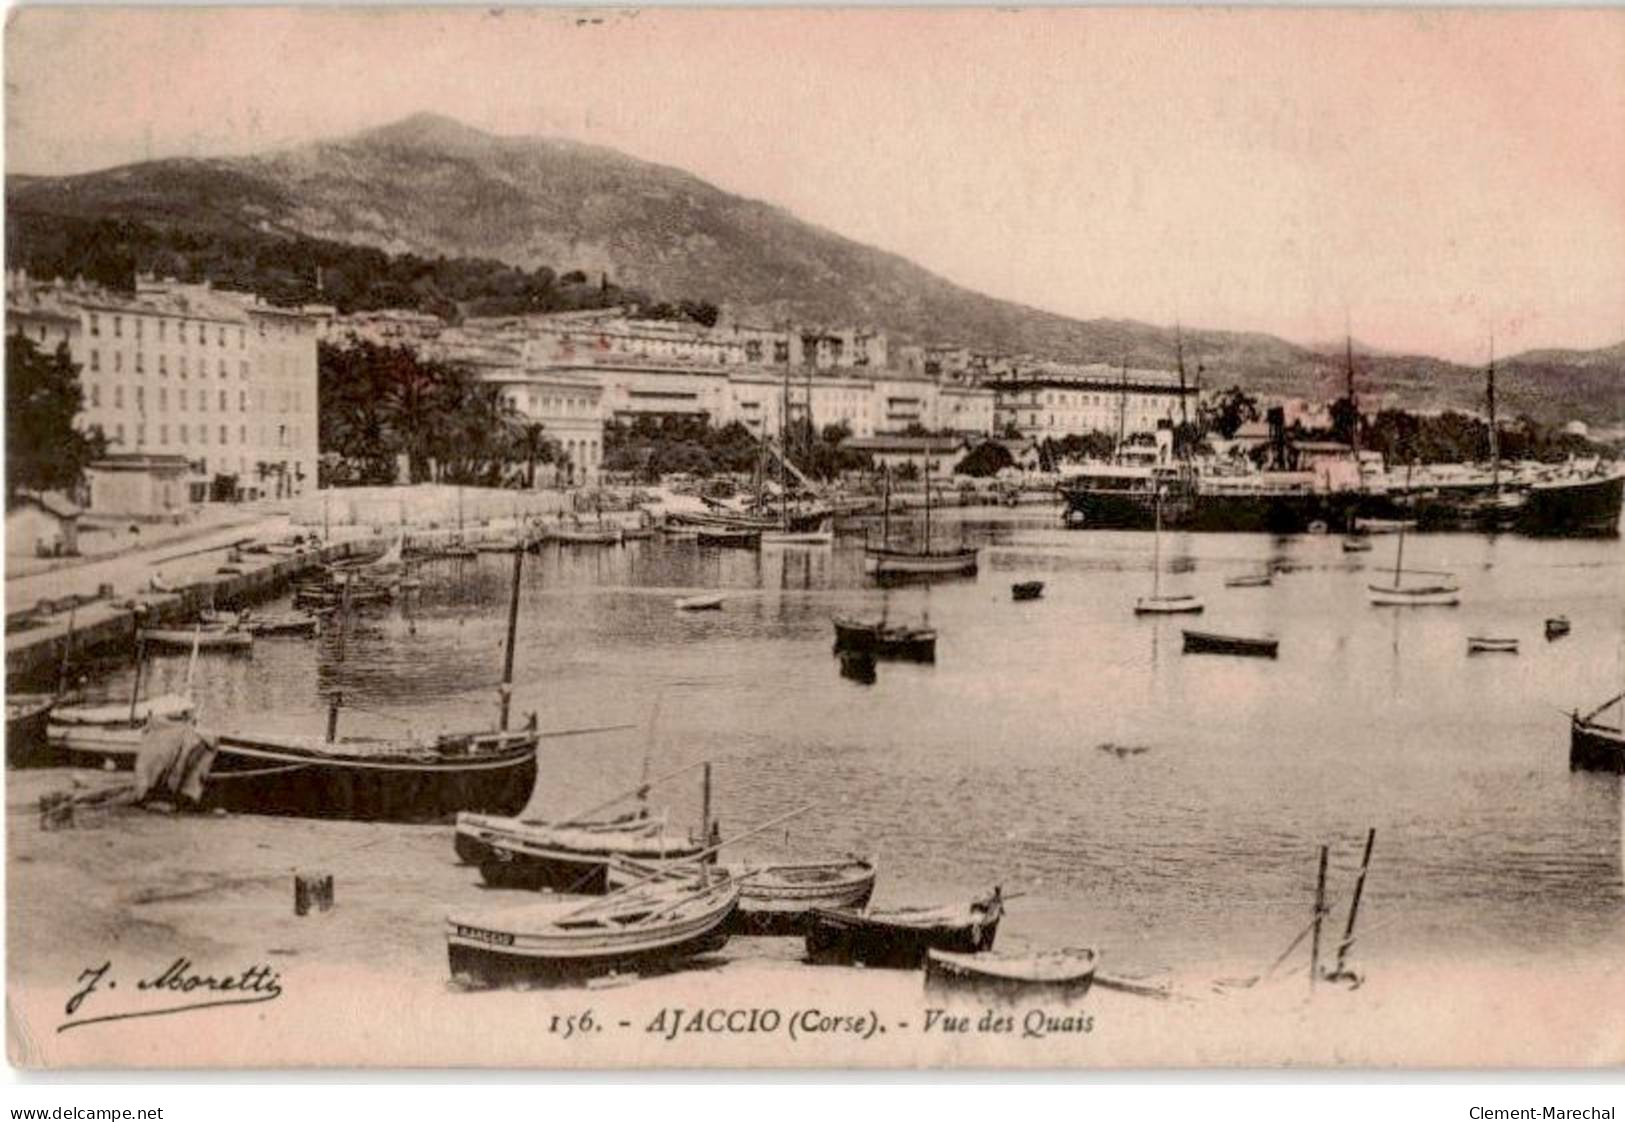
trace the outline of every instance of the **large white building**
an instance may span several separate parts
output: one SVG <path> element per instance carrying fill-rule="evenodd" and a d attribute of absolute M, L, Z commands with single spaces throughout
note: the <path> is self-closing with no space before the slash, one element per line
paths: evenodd
<path fill-rule="evenodd" d="M 989 381 L 996 395 L 994 422 L 1001 434 L 1013 426 L 1024 438 L 1040 440 L 1096 432 L 1124 436 L 1155 431 L 1162 422 L 1196 421 L 1197 389 L 1189 380 L 1181 390 L 1178 374 L 1159 370 L 1113 368 L 1104 364 L 1079 365 L 1044 363 L 1001 375 Z"/>
<path fill-rule="evenodd" d="M 255 297 L 199 286 L 139 277 L 134 295 L 79 282 L 38 283 L 17 272 L 7 276 L 8 331 L 24 335 L 48 352 L 65 343 L 79 369 L 86 402 L 78 422 L 83 428 L 100 427 L 114 456 L 182 457 L 187 466 L 188 500 L 195 502 L 228 490 L 244 498 L 296 496 L 316 489 L 318 448 L 316 322 L 302 311 L 271 306 Z"/>

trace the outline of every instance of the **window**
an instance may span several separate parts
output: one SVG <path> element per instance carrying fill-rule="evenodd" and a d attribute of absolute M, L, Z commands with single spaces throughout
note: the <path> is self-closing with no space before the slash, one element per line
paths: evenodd
<path fill-rule="evenodd" d="M 136 443 L 137 447 L 145 446 L 146 441 L 146 431 L 144 423 L 138 423 L 136 427 Z"/>
<path fill-rule="evenodd" d="M 113 318 L 113 334 L 115 338 L 122 338 L 122 316 L 115 315 Z"/>
<path fill-rule="evenodd" d="M 198 433 L 199 443 L 206 445 L 208 440 L 208 427 L 206 424 L 198 425 Z"/>
<path fill-rule="evenodd" d="M 219 441 L 222 446 L 226 445 L 228 441 L 228 429 L 226 425 L 221 425 L 219 431 Z"/>
<path fill-rule="evenodd" d="M 100 385 L 97 383 L 92 383 L 90 387 L 90 399 L 92 407 L 100 407 Z"/>
<path fill-rule="evenodd" d="M 242 444 L 246 444 L 248 440 L 246 425 L 239 425 L 239 442 Z"/>
<path fill-rule="evenodd" d="M 221 379 L 225 379 L 228 377 L 227 364 L 223 358 L 218 361 L 218 374 Z"/>
<path fill-rule="evenodd" d="M 242 361 L 240 364 L 240 378 L 243 380 L 247 380 L 249 376 L 249 365 L 247 361 Z"/>
<path fill-rule="evenodd" d="M 134 318 L 135 336 L 137 340 L 143 339 L 143 328 L 144 320 L 139 317 Z"/>
<path fill-rule="evenodd" d="M 246 390 L 241 390 L 239 394 L 239 411 L 246 412 L 248 408 L 248 394 Z"/>
<path fill-rule="evenodd" d="M 189 437 L 189 430 L 187 424 L 181 424 L 178 428 L 178 437 L 179 443 L 184 444 L 188 443 Z"/>
<path fill-rule="evenodd" d="M 208 411 L 208 394 L 206 390 L 200 390 L 197 396 L 198 407 L 198 411 L 203 412 Z"/>
<path fill-rule="evenodd" d="M 136 385 L 134 389 L 136 407 L 139 409 L 144 409 L 144 386 Z"/>
<path fill-rule="evenodd" d="M 89 317 L 90 335 L 94 337 L 99 337 L 100 333 L 99 326 L 99 316 L 95 313 L 91 313 Z"/>
<path fill-rule="evenodd" d="M 93 371 L 100 371 L 100 365 L 99 350 L 92 349 L 90 353 L 90 369 Z"/>
<path fill-rule="evenodd" d="M 227 411 L 229 407 L 228 402 L 228 393 L 224 390 L 219 390 L 219 409 L 223 412 Z"/>
<path fill-rule="evenodd" d="M 122 422 L 115 425 L 114 443 L 119 444 L 123 444 L 125 440 L 125 428 Z"/>
<path fill-rule="evenodd" d="M 160 410 L 167 410 L 167 389 L 161 386 L 158 390 L 158 405 Z"/>
<path fill-rule="evenodd" d="M 217 342 L 220 347 L 226 347 L 226 331 L 223 326 L 218 328 L 217 335 Z M 224 376 L 224 364 L 222 361 L 222 376 Z"/>
<path fill-rule="evenodd" d="M 138 350 L 134 356 L 134 368 L 137 373 L 144 373 L 144 369 L 143 352 Z M 137 323 L 141 322 L 138 319 Z"/>
<path fill-rule="evenodd" d="M 167 377 L 168 373 L 167 364 L 167 355 L 160 354 L 158 357 L 158 372 L 161 377 Z M 162 326 L 162 320 L 159 325 Z"/>
<path fill-rule="evenodd" d="M 244 329 L 240 327 L 237 330 L 239 350 L 246 348 L 246 333 Z M 245 368 L 245 377 L 246 375 L 246 364 L 244 364 Z"/>
<path fill-rule="evenodd" d="M 178 390 L 177 394 L 178 400 L 178 407 L 180 411 L 186 411 L 188 407 L 188 394 L 186 389 L 183 388 Z"/>
<path fill-rule="evenodd" d="M 164 342 L 166 337 L 166 332 L 167 320 L 160 319 L 157 324 L 158 338 L 159 342 Z"/>
<path fill-rule="evenodd" d="M 188 375 L 188 364 L 186 355 L 179 356 L 179 375 L 181 379 L 186 379 Z"/>
<path fill-rule="evenodd" d="M 122 351 L 115 351 L 113 354 L 113 368 L 115 372 L 122 372 Z"/>
<path fill-rule="evenodd" d="M 123 408 L 123 388 L 121 384 L 115 384 L 113 388 L 113 404 L 115 408 Z"/>
<path fill-rule="evenodd" d="M 159 427 L 159 444 L 166 447 L 169 441 L 168 428 L 167 424 L 161 424 Z"/>

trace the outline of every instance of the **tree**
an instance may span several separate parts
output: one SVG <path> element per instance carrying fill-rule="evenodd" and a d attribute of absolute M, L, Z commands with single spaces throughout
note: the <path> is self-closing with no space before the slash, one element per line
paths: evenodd
<path fill-rule="evenodd" d="M 85 466 L 106 453 L 106 441 L 99 428 L 84 433 L 75 428 L 74 421 L 83 406 L 83 390 L 79 380 L 79 367 L 71 361 L 65 343 L 49 356 L 41 352 L 32 342 L 13 332 L 6 337 L 6 451 L 8 500 L 21 490 L 72 492 L 82 483 Z"/>
<path fill-rule="evenodd" d="M 1211 401 L 1198 408 L 1202 428 L 1209 432 L 1215 432 L 1224 439 L 1232 439 L 1243 424 L 1259 420 L 1261 416 L 1256 398 L 1246 393 L 1238 386 L 1233 386 L 1216 395 Z"/>
<path fill-rule="evenodd" d="M 524 458 L 526 465 L 526 488 L 535 487 L 535 470 L 537 463 L 551 463 L 562 457 L 562 451 L 558 443 L 545 434 L 545 425 L 539 422 L 529 421 L 520 424 L 516 436 L 516 450 Z"/>
<path fill-rule="evenodd" d="M 1003 444 L 990 440 L 982 443 L 968 453 L 955 468 L 955 473 L 980 478 L 994 477 L 1000 472 L 1015 465 L 1015 459 Z"/>

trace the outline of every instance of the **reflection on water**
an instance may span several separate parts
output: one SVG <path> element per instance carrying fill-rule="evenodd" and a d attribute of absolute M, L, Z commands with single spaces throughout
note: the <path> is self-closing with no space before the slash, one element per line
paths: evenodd
<path fill-rule="evenodd" d="M 1565 712 L 1619 691 L 1622 545 L 1418 535 L 1406 538 L 1407 567 L 1455 571 L 1465 594 L 1459 609 L 1380 609 L 1367 605 L 1363 586 L 1393 556 L 1391 539 L 1354 558 L 1334 538 L 1166 534 L 1162 553 L 1174 586 L 1206 598 L 1202 629 L 1280 638 L 1279 660 L 1181 657 L 1180 619 L 1135 618 L 1130 606 L 1150 588 L 1151 537 L 1145 533 L 1065 532 L 1050 514 L 978 513 L 946 531 L 984 546 L 979 577 L 882 591 L 862 576 L 861 537 L 818 548 L 715 549 L 654 539 L 612 548 L 549 548 L 526 561 L 514 705 L 553 728 L 637 721 L 640 731 L 546 742 L 536 807 L 559 813 L 636 783 L 647 750 L 662 768 L 712 758 L 724 828 L 740 829 L 813 799 L 788 841 L 877 854 L 884 899 L 1003 885 L 1029 894 L 1011 916 L 1011 935 L 1095 942 L 1145 962 L 1270 961 L 1308 914 L 1317 845 L 1333 843 L 1333 898 L 1345 900 L 1367 826 L 1379 832 L 1361 923 L 1382 924 L 1367 953 L 1523 958 L 1597 950 L 1625 935 L 1619 778 L 1568 772 Z M 205 658 L 198 671 L 208 720 L 318 732 L 328 693 L 343 692 L 345 727 L 386 731 L 409 719 L 426 728 L 492 719 L 497 706 L 510 557 L 431 563 L 416 599 L 314 640 L 261 640 L 251 659 Z M 940 631 L 936 664 L 847 665 L 832 655 L 831 615 L 884 609 L 897 618 L 929 618 Z M 1468 633 L 1521 637 L 1519 657 L 1468 659 Z M 722 612 L 676 612 L 674 599 L 715 588 L 728 595 Z M 698 785 L 667 790 L 675 822 L 698 820 Z M 1540 636 L 1544 617 L 1561 613 L 1575 621 L 1572 636 L 1550 644 Z M 1224 577 L 1276 570 L 1273 587 L 1225 589 Z M 181 683 L 185 657 L 160 658 L 154 688 Z M 1044 579 L 1043 600 L 1012 603 L 1011 582 Z"/>

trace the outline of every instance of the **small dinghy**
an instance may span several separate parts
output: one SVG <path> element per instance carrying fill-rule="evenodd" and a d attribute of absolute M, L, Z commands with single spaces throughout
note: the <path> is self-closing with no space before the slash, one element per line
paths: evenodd
<path fill-rule="evenodd" d="M 722 610 L 724 597 L 720 594 L 704 594 L 681 598 L 675 601 L 675 607 L 680 611 L 699 611 Z"/>
<path fill-rule="evenodd" d="M 1545 620 L 1545 636 L 1548 641 L 1553 641 L 1569 634 L 1571 629 L 1570 621 L 1564 616 L 1558 616 Z"/>
<path fill-rule="evenodd" d="M 1454 606 L 1460 603 L 1459 586 L 1452 584 L 1437 584 L 1411 587 L 1368 585 L 1368 598 L 1374 606 Z"/>
<path fill-rule="evenodd" d="M 1039 599 L 1042 595 L 1045 586 L 1043 581 L 1028 581 L 1013 584 L 1011 588 L 1013 601 L 1027 601 Z"/>
<path fill-rule="evenodd" d="M 1204 602 L 1198 597 L 1191 595 L 1155 595 L 1148 597 L 1141 597 L 1136 600 L 1134 610 L 1136 615 L 1177 614 L 1192 614 L 1204 612 Z"/>
<path fill-rule="evenodd" d="M 1224 583 L 1227 588 L 1245 588 L 1268 587 L 1272 585 L 1272 576 L 1269 572 L 1259 574 L 1249 574 L 1227 578 Z"/>
<path fill-rule="evenodd" d="M 919 969 L 932 949 L 973 955 L 991 950 L 1003 912 L 1003 896 L 997 887 L 991 896 L 965 905 L 931 906 L 857 910 L 813 908 L 805 937 L 807 961 L 822 965 L 861 965 L 890 968 Z"/>
<path fill-rule="evenodd" d="M 1272 638 L 1256 638 L 1225 635 L 1201 631 L 1183 630 L 1183 651 L 1188 654 L 1214 654 L 1275 659 L 1278 653 L 1279 641 Z"/>
<path fill-rule="evenodd" d="M 1519 641 L 1515 638 L 1469 637 L 1467 641 L 1468 654 L 1497 653 L 1517 654 L 1519 650 Z"/>
<path fill-rule="evenodd" d="M 881 658 L 928 663 L 935 663 L 937 632 L 931 627 L 888 623 L 881 619 L 865 620 L 848 617 L 836 617 L 833 621 L 835 632 L 835 649 L 838 654 L 853 653 Z"/>
<path fill-rule="evenodd" d="M 925 990 L 928 995 L 969 999 L 980 1003 L 1007 1004 L 1034 1002 L 1063 1005 L 1081 1000 L 1093 985 L 1098 955 L 1091 949 L 1061 950 L 1019 956 L 991 953 L 963 954 L 932 949 L 928 951 L 925 966 Z"/>
<path fill-rule="evenodd" d="M 732 862 L 718 866 L 741 884 L 740 904 L 733 927 L 744 934 L 804 934 L 811 911 L 816 908 L 861 908 L 868 904 L 877 878 L 874 860 L 848 855 L 840 858 L 804 861 Z M 662 870 L 650 864 L 617 857 L 610 865 L 610 884 L 612 889 L 660 874 Z M 669 876 L 697 877 L 697 866 L 690 865 L 670 872 Z"/>
<path fill-rule="evenodd" d="M 739 903 L 740 885 L 724 873 L 712 872 L 684 880 L 661 879 L 603 900 L 549 899 L 516 907 L 455 912 L 446 918 L 449 967 L 453 979 L 481 986 L 521 983 L 539 985 L 565 983 L 622 971 L 670 970 L 697 955 L 722 948 L 728 937 L 728 924 Z"/>
<path fill-rule="evenodd" d="M 165 649 L 190 651 L 195 647 L 201 650 L 250 650 L 253 644 L 253 635 L 246 630 L 235 627 L 202 627 L 191 630 L 160 628 L 146 628 L 139 631 L 139 640 L 155 649 Z"/>

